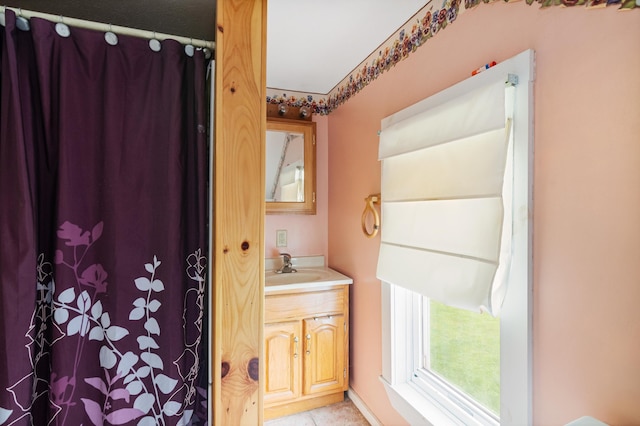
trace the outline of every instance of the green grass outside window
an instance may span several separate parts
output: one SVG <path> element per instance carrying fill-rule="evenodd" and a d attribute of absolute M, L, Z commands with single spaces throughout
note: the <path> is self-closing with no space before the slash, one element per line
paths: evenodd
<path fill-rule="evenodd" d="M 500 411 L 500 328 L 499 319 L 487 314 L 480 314 L 447 306 L 431 300 L 430 307 L 430 356 L 431 370 L 441 376 L 498 415 Z"/>

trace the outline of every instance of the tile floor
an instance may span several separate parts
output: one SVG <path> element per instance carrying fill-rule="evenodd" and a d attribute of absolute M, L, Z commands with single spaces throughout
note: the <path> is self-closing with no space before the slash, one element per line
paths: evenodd
<path fill-rule="evenodd" d="M 351 401 L 346 397 L 344 401 L 324 407 L 292 415 L 271 420 L 264 422 L 264 426 L 369 426 L 369 423 Z"/>

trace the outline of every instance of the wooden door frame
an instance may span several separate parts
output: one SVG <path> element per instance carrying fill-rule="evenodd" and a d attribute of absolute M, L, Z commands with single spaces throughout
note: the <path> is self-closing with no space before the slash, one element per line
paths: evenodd
<path fill-rule="evenodd" d="M 214 111 L 215 129 L 214 155 L 212 175 L 213 205 L 213 241 L 210 250 L 212 269 L 212 363 L 213 391 L 209 402 L 213 408 L 213 425 L 263 424 L 263 389 L 264 369 L 260 361 L 263 357 L 264 269 L 264 143 L 266 128 L 266 22 L 267 0 L 216 0 L 216 71 Z"/>

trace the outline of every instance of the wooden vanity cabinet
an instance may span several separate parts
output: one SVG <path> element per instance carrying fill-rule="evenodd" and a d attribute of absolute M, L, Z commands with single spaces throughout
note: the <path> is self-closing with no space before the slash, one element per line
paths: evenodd
<path fill-rule="evenodd" d="M 265 346 L 265 369 L 264 418 L 269 419 L 315 408 L 344 400 L 344 393 L 348 388 L 348 324 L 349 288 L 347 284 L 305 290 L 282 291 L 275 293 L 267 293 L 265 300 L 265 325 L 264 330 Z"/>
<path fill-rule="evenodd" d="M 273 403 L 291 400 L 299 397 L 301 386 L 300 363 L 300 341 L 302 334 L 299 321 L 265 324 L 264 336 L 265 340 L 266 382 L 264 401 Z"/>

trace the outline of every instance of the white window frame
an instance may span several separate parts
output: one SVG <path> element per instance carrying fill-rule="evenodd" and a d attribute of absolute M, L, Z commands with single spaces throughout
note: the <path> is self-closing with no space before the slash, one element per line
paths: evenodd
<path fill-rule="evenodd" d="M 514 170 L 513 206 L 520 206 L 514 213 L 513 254 L 509 278 L 509 285 L 500 316 L 500 382 L 501 396 L 500 423 L 504 425 L 532 425 L 532 224 L 533 144 L 533 110 L 534 51 L 528 50 L 483 72 L 422 101 L 426 108 L 431 108 L 463 94 L 511 75 L 516 76 L 513 130 Z M 474 417 L 453 400 L 436 390 L 431 395 L 418 388 L 413 382 L 413 368 L 419 344 L 414 345 L 415 327 L 422 327 L 421 321 L 414 321 L 419 308 L 413 293 L 382 281 L 382 379 L 393 407 L 412 425 L 452 425 L 487 424 L 486 419 Z"/>

